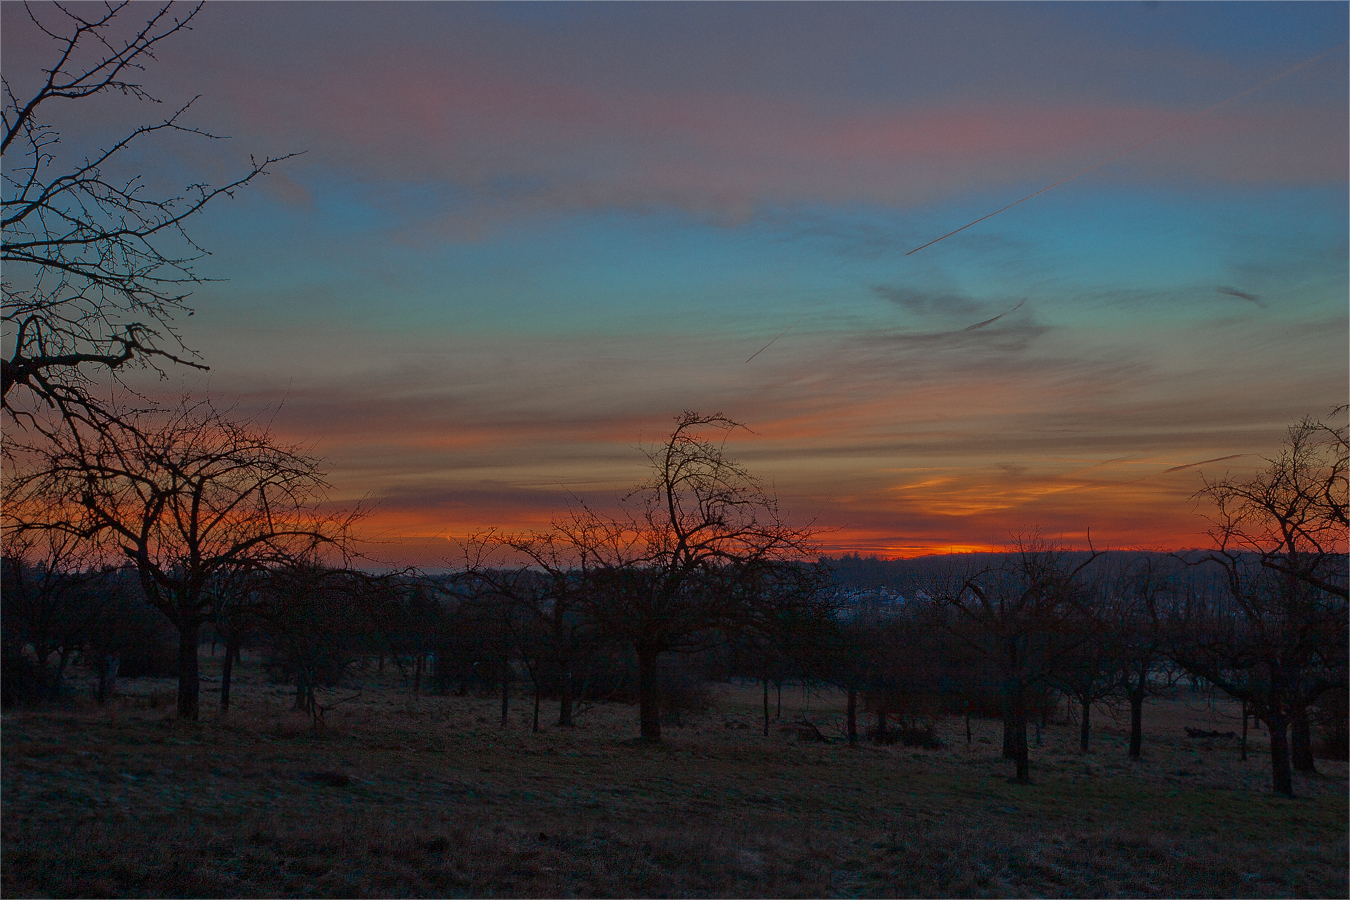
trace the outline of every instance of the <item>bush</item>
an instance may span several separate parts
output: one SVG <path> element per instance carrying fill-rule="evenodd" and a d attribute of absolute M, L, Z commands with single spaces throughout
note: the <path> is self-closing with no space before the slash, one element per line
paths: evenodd
<path fill-rule="evenodd" d="M 907 721 L 902 723 L 897 727 L 887 727 L 885 731 L 880 731 L 875 727 L 868 729 L 865 734 L 866 738 L 875 743 L 885 745 L 901 744 L 907 747 L 917 747 L 929 749 L 941 749 L 945 744 L 935 735 L 935 725 L 931 722 L 922 723 Z"/>
<path fill-rule="evenodd" d="M 114 598 L 112 613 L 94 635 L 87 651 L 81 656 L 84 664 L 97 670 L 109 655 L 118 656 L 118 678 L 156 677 L 171 678 L 178 675 L 178 633 L 160 612 L 149 605 L 137 595 Z"/>
<path fill-rule="evenodd" d="M 34 700 L 40 695 L 42 686 L 37 662 L 7 642 L 0 653 L 0 706 L 7 709 Z"/>
<path fill-rule="evenodd" d="M 704 681 L 689 673 L 676 672 L 662 678 L 661 687 L 661 714 L 671 718 L 673 724 L 678 724 L 683 713 L 702 713 L 711 709 L 715 700 Z"/>
<path fill-rule="evenodd" d="M 1321 758 L 1342 761 L 1350 759 L 1350 704 L 1344 691 L 1332 689 L 1323 693 L 1309 712 L 1311 723 L 1318 732 L 1317 753 Z"/>

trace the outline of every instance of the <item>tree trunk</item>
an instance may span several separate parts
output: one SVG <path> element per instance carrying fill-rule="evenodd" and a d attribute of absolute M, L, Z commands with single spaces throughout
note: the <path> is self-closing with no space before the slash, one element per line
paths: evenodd
<path fill-rule="evenodd" d="M 558 727 L 573 727 L 573 697 L 572 672 L 570 664 L 565 664 L 561 684 L 561 694 Z"/>
<path fill-rule="evenodd" d="M 107 655 L 103 660 L 99 675 L 98 702 L 101 705 L 107 702 L 116 693 L 116 681 L 120 660 L 118 654 L 114 652 Z"/>
<path fill-rule="evenodd" d="M 59 653 L 57 666 L 51 688 L 51 696 L 54 698 L 60 697 L 62 691 L 64 676 L 70 657 L 70 650 L 63 648 Z"/>
<path fill-rule="evenodd" d="M 1015 781 L 1021 784 L 1030 784 L 1029 767 L 1029 757 L 1027 737 L 1027 721 L 1024 690 L 1024 686 L 1019 680 L 1014 686 L 1010 704 L 1013 729 L 1012 728 L 1013 751 L 1016 767 Z"/>
<path fill-rule="evenodd" d="M 1292 776 L 1287 735 L 1287 723 L 1283 713 L 1271 711 L 1266 718 L 1270 739 L 1273 791 L 1292 798 L 1293 794 Z"/>
<path fill-rule="evenodd" d="M 306 712 L 310 712 L 309 701 L 310 692 L 306 669 L 302 666 L 297 673 L 296 692 L 294 707 L 294 711 Z"/>
<path fill-rule="evenodd" d="M 776 713 L 776 717 L 781 720 L 782 716 L 782 680 L 776 682 L 776 698 L 777 704 Z"/>
<path fill-rule="evenodd" d="M 49 658 L 54 651 L 34 644 L 34 653 L 36 661 L 36 696 L 43 699 L 48 699 L 54 697 L 54 693 L 51 689 L 51 682 L 48 663 Z"/>
<path fill-rule="evenodd" d="M 763 710 L 763 735 L 768 738 L 770 731 L 770 711 L 769 688 L 769 679 L 767 675 L 762 678 Z"/>
<path fill-rule="evenodd" d="M 1002 755 L 1004 759 L 1016 759 L 1014 734 L 1015 728 L 1015 722 L 1010 701 L 1005 697 L 1003 732 L 1003 742 Z"/>
<path fill-rule="evenodd" d="M 1014 735 L 1015 745 L 1016 774 L 1015 779 L 1019 784 L 1030 784 L 1029 765 L 1029 754 L 1027 738 L 1027 724 L 1024 717 L 1016 726 Z"/>
<path fill-rule="evenodd" d="M 1131 710 L 1131 731 L 1129 753 L 1130 759 L 1141 759 L 1142 734 L 1142 713 L 1143 693 L 1142 689 L 1138 690 L 1130 689 L 1129 694 L 1129 699 Z"/>
<path fill-rule="evenodd" d="M 851 746 L 857 746 L 858 742 L 857 717 L 857 704 L 858 694 L 856 685 L 850 684 L 848 689 L 847 718 L 848 741 Z"/>
<path fill-rule="evenodd" d="M 1243 700 L 1242 705 L 1242 728 L 1240 750 L 1240 757 L 1244 762 L 1247 758 L 1248 726 L 1249 710 L 1248 701 Z"/>
<path fill-rule="evenodd" d="M 199 711 L 199 676 L 198 653 L 200 623 L 188 620 L 179 624 L 179 671 L 177 705 L 177 714 L 180 719 L 197 720 Z"/>
<path fill-rule="evenodd" d="M 877 711 L 877 724 L 875 736 L 875 742 L 879 744 L 883 743 L 886 736 L 887 718 L 887 713 L 884 707 L 879 707 Z"/>
<path fill-rule="evenodd" d="M 509 658 L 504 654 L 502 658 L 501 669 L 501 727 L 507 727 L 508 723 L 510 688 L 510 679 L 511 671 Z"/>
<path fill-rule="evenodd" d="M 1291 716 L 1289 726 L 1293 769 L 1303 774 L 1316 774 L 1316 768 L 1312 749 L 1311 730 L 1306 708 L 1294 712 Z"/>
<path fill-rule="evenodd" d="M 532 732 L 537 733 L 539 730 L 539 723 L 540 701 L 541 688 L 536 677 L 534 680 L 534 704 L 533 715 Z"/>
<path fill-rule="evenodd" d="M 636 648 L 639 666 L 640 735 L 643 741 L 653 743 L 661 741 L 659 684 L 656 664 L 659 651 L 651 645 L 639 644 Z"/>
<path fill-rule="evenodd" d="M 233 666 L 239 655 L 239 649 L 240 640 L 231 634 L 227 639 L 221 678 L 220 707 L 223 714 L 229 710 Z"/>
<path fill-rule="evenodd" d="M 1091 705 L 1090 701 L 1082 701 L 1081 706 L 1080 739 L 1080 745 L 1081 751 L 1085 753 L 1089 751 L 1090 737 L 1090 711 Z"/>

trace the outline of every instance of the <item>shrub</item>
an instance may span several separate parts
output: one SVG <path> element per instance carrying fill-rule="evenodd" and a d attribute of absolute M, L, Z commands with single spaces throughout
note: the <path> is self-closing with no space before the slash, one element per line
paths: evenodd
<path fill-rule="evenodd" d="M 0 706 L 7 709 L 17 705 L 30 702 L 41 694 L 41 674 L 35 661 L 9 642 L 5 642 L 0 653 Z"/>
<path fill-rule="evenodd" d="M 1313 724 L 1318 733 L 1317 752 L 1322 758 L 1336 760 L 1350 760 L 1350 704 L 1345 691 L 1332 689 L 1323 693 L 1309 713 Z"/>

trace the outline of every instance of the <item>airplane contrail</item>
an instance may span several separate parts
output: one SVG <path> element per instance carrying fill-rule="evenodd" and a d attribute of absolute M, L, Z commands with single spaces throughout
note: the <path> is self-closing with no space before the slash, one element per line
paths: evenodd
<path fill-rule="evenodd" d="M 969 228 L 985 220 L 1078 177 L 1158 139 L 1232 102 L 1261 89 L 1350 45 L 1349 41 L 1305 60 L 1278 75 L 1215 104 L 1165 129 L 1067 177 L 1040 189 L 1024 197 L 909 251 L 905 255 L 910 255 Z"/>
<path fill-rule="evenodd" d="M 770 342 L 750 356 L 745 362 L 747 363 L 753 359 L 769 347 L 780 338 L 793 329 L 805 317 L 802 316 L 785 330 L 770 341 Z"/>
<path fill-rule="evenodd" d="M 1012 309 L 981 322 L 969 326 L 964 329 L 965 332 L 973 331 L 988 325 L 1021 308 L 1025 304 L 1026 300 L 1025 298 Z"/>
<path fill-rule="evenodd" d="M 1239 458 L 1248 454 L 1235 454 L 1232 455 L 1206 460 L 1194 463 L 1176 466 L 1169 468 L 1158 474 L 1166 474 L 1183 470 L 1210 463 Z"/>

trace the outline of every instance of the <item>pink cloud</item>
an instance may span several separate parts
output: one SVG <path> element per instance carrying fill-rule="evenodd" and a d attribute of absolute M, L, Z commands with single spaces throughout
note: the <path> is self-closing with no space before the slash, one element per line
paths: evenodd
<path fill-rule="evenodd" d="M 315 148 L 312 159 L 348 167 L 358 177 L 457 182 L 491 192 L 502 175 L 529 183 L 518 203 L 550 206 L 663 205 L 740 214 L 757 204 L 826 203 L 921 203 L 955 192 L 1054 179 L 1110 155 L 1191 115 L 1195 108 L 1075 102 L 1018 102 L 943 104 L 878 103 L 841 109 L 818 97 L 724 92 L 582 87 L 533 80 L 460 60 L 454 67 L 429 60 L 366 59 L 317 73 L 282 90 L 248 74 L 228 86 L 245 126 Z M 1345 110 L 1234 104 L 1122 159 L 1112 169 L 1117 177 L 1289 184 L 1345 180 Z"/>
<path fill-rule="evenodd" d="M 148 87 L 169 100 L 203 90 L 203 119 L 236 136 L 241 147 L 311 151 L 293 167 L 337 165 L 352 179 L 455 183 L 477 190 L 481 204 L 463 217 L 577 207 L 665 205 L 740 219 L 757 206 L 862 202 L 907 205 L 999 186 L 1044 183 L 1097 160 L 1298 61 L 1278 41 L 1241 65 L 1171 37 L 1122 43 L 1092 28 L 1093 16 L 1025 7 L 829 10 L 642 11 L 631 28 L 584 10 L 553 25 L 508 20 L 489 10 L 360 4 L 212 8 L 145 73 Z M 1122 160 L 1094 177 L 1264 184 L 1344 183 L 1348 133 L 1343 85 L 1344 56 L 1336 55 Z M 47 49 L 19 15 L 9 15 L 5 32 L 6 71 L 35 72 Z M 861 60 L 875 67 L 874 79 L 844 78 Z M 301 204 L 305 198 L 280 182 L 272 189 Z"/>
<path fill-rule="evenodd" d="M 1122 48 L 1031 12 L 916 13 L 916 29 L 900 29 L 907 43 L 891 55 L 863 40 L 891 88 L 856 91 L 827 77 L 831 67 L 851 65 L 849 46 L 864 35 L 834 36 L 828 24 L 784 14 L 752 46 L 659 34 L 552 32 L 426 7 L 376 13 L 375 6 L 207 10 L 199 29 L 166 49 L 161 63 L 146 72 L 147 86 L 171 102 L 191 83 L 204 92 L 199 119 L 235 136 L 234 148 L 309 151 L 288 168 L 298 180 L 309 166 L 336 167 L 347 179 L 464 185 L 476 196 L 441 215 L 459 231 L 525 213 L 580 208 L 669 206 L 736 222 L 759 208 L 800 204 L 921 204 L 956 195 L 1049 183 L 1134 143 L 1296 61 L 1264 59 L 1246 71 L 1176 47 Z M 1336 56 L 1151 144 L 1091 177 L 1178 183 L 1297 184 L 1344 181 L 1349 129 L 1342 90 L 1329 93 L 1322 83 L 1344 68 Z M 5 36 L 7 70 L 34 71 L 44 49 L 17 16 Z M 1006 55 L 1017 42 L 1060 43 L 1054 65 Z M 807 52 L 808 73 L 782 86 L 762 74 L 781 70 L 794 52 Z M 286 203 L 308 203 L 299 185 L 277 180 L 268 190 Z M 80 115 L 104 116 L 104 106 L 86 104 Z"/>

